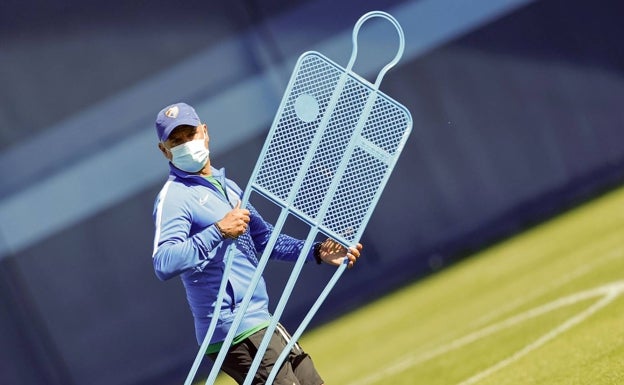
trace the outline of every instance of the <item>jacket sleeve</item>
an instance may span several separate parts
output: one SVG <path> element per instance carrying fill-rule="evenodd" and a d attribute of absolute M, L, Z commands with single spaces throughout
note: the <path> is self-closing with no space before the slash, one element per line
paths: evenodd
<path fill-rule="evenodd" d="M 299 256 L 303 248 L 305 241 L 294 238 L 285 234 L 280 234 L 270 255 L 270 259 L 295 262 Z M 253 206 L 248 205 L 251 218 L 249 227 L 256 249 L 259 253 L 263 253 L 274 229 L 272 225 L 264 220 Z M 315 261 L 313 252 L 314 246 L 307 251 L 306 262 Z"/>
<path fill-rule="evenodd" d="M 223 239 L 215 224 L 209 226 L 189 237 L 192 220 L 190 212 L 182 205 L 167 201 L 165 197 L 158 197 L 154 211 L 155 231 L 153 258 L 153 264 L 156 275 L 160 280 L 166 280 L 178 275 L 185 271 L 206 263 L 216 253 L 210 253 Z"/>

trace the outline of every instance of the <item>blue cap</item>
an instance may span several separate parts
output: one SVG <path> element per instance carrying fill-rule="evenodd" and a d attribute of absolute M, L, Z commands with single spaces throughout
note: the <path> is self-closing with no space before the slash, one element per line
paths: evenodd
<path fill-rule="evenodd" d="M 177 127 L 183 125 L 198 126 L 202 123 L 194 109 L 194 108 L 185 103 L 175 103 L 164 108 L 158 113 L 155 125 L 158 137 L 160 141 L 166 141 L 173 130 Z"/>

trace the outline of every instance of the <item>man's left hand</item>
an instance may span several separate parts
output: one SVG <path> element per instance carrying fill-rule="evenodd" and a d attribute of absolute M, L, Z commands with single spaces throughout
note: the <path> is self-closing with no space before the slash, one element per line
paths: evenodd
<path fill-rule="evenodd" d="M 342 263 L 346 257 L 349 260 L 347 268 L 351 268 L 360 256 L 360 253 L 363 247 L 359 242 L 355 247 L 346 248 L 339 243 L 328 237 L 321 245 L 319 249 L 319 255 L 322 261 L 329 264 L 337 266 Z"/>

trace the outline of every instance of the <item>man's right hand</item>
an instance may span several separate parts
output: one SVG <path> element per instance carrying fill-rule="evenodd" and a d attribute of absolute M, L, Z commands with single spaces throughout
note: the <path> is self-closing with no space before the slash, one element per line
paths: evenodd
<path fill-rule="evenodd" d="M 241 209 L 241 201 L 239 200 L 235 208 L 229 212 L 219 221 L 216 224 L 224 237 L 229 238 L 236 238 L 244 233 L 247 229 L 250 218 L 250 212 L 246 209 Z"/>

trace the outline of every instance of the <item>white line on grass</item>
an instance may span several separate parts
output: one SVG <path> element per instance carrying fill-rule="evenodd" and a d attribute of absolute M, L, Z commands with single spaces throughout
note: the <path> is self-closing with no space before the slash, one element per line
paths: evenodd
<path fill-rule="evenodd" d="M 553 281 L 549 284 L 541 286 L 536 290 L 529 294 L 517 298 L 517 299 L 497 308 L 493 311 L 482 316 L 473 323 L 474 328 L 488 323 L 502 315 L 515 309 L 570 282 L 594 270 L 598 267 L 612 260 L 622 256 L 624 253 L 624 249 L 621 248 L 615 249 L 609 243 L 609 248 L 613 250 L 608 253 L 602 258 L 593 260 L 584 264 L 570 273 L 564 275 Z M 584 255 L 598 255 L 600 250 L 596 250 L 596 246 L 590 249 L 580 250 L 577 254 Z M 618 233 L 613 239 L 617 244 L 621 243 L 621 234 Z M 605 247 L 602 243 L 601 247 Z"/>
<path fill-rule="evenodd" d="M 584 311 L 576 315 L 549 332 L 505 359 L 485 370 L 480 372 L 457 385 L 467 385 L 474 384 L 495 372 L 513 363 L 532 351 L 540 347 L 581 322 L 612 302 L 624 291 L 624 280 L 586 292 L 582 292 L 564 299 L 550 303 L 553 304 L 570 300 L 572 304 L 597 295 L 605 295 L 602 299 Z"/>
<path fill-rule="evenodd" d="M 554 329 L 500 362 L 460 383 L 459 385 L 466 385 L 473 384 L 517 360 L 532 351 L 543 345 L 584 320 L 596 312 L 609 304 L 624 292 L 624 280 L 616 282 L 568 296 L 537 307 L 476 331 L 440 347 L 416 356 L 409 356 L 380 372 L 353 382 L 349 385 L 365 385 L 372 384 L 409 368 L 465 346 L 500 331 L 508 329 L 523 322 L 563 307 L 572 305 L 585 300 L 597 297 L 602 297 L 600 300 L 584 311 L 572 317 Z"/>

